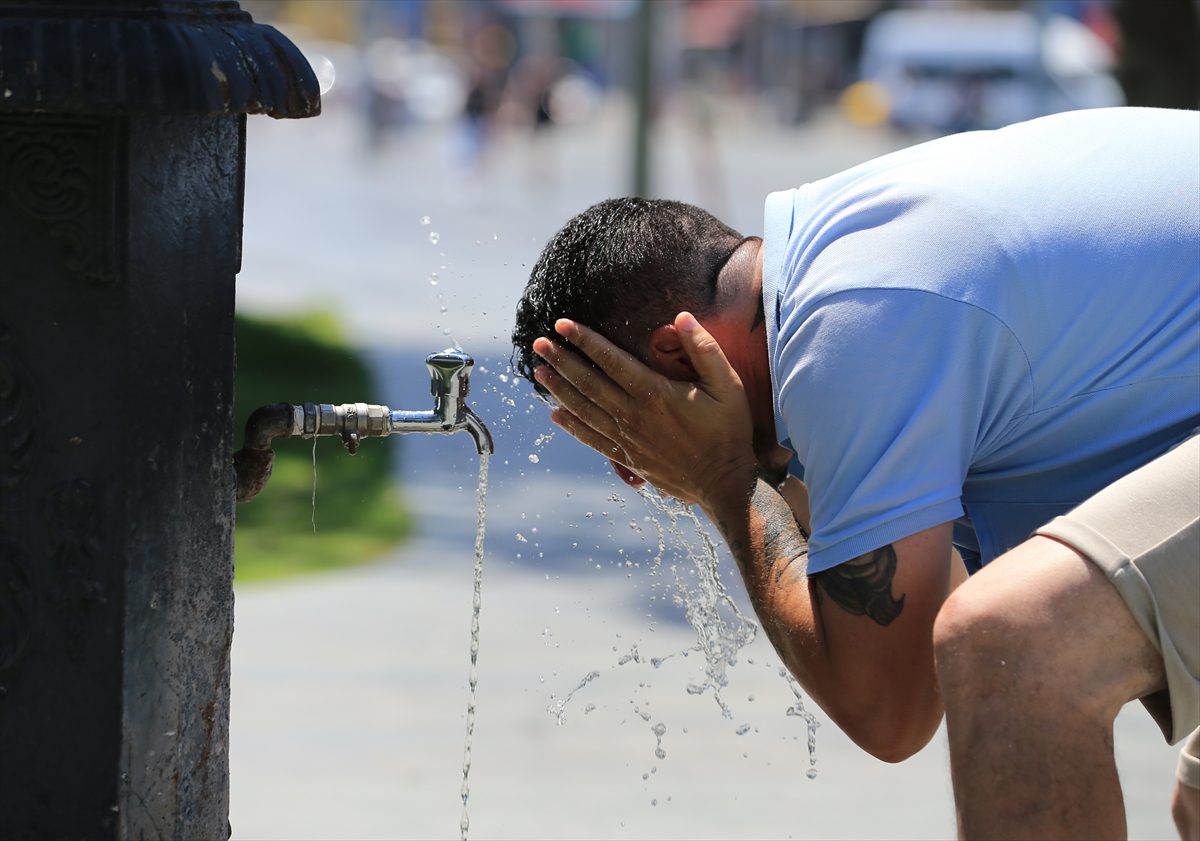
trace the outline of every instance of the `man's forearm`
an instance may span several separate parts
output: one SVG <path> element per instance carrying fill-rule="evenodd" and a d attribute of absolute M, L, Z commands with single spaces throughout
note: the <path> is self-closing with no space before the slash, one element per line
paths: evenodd
<path fill-rule="evenodd" d="M 890 543 L 810 577 L 808 567 L 808 540 L 788 504 L 761 469 L 745 467 L 736 481 L 731 477 L 704 501 L 705 512 L 721 531 L 736 560 L 761 623 L 784 663 L 812 697 L 853 740 L 881 759 L 898 762 L 926 744 L 942 718 L 934 677 L 930 627 L 949 585 L 949 570 L 931 552 L 948 540 L 948 524 L 901 541 L 901 548 Z M 929 560 L 907 568 L 927 585 L 911 592 L 897 585 L 900 553 Z M 932 579 L 943 576 L 939 590 Z"/>
<path fill-rule="evenodd" d="M 807 575 L 808 542 L 789 505 L 763 471 L 747 469 L 740 484 L 730 481 L 719 497 L 704 501 L 704 511 L 722 533 L 737 563 L 753 605 L 768 636 L 786 665 L 813 694 L 820 694 L 814 685 L 829 677 L 829 664 L 823 644 L 820 622 Z"/>
<path fill-rule="evenodd" d="M 748 487 L 739 493 L 731 488 L 728 496 L 705 509 L 726 540 L 750 591 L 751 597 L 766 599 L 789 571 L 804 577 L 808 548 L 806 537 L 797 523 L 790 507 L 760 469 L 747 478 Z"/>

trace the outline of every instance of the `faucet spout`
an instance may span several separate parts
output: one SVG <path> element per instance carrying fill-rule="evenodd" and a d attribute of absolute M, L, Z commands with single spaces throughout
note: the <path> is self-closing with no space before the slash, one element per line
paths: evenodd
<path fill-rule="evenodd" d="M 469 376 L 474 363 L 470 356 L 456 349 L 429 355 L 425 360 L 430 376 L 430 388 L 434 401 L 434 410 L 419 412 L 396 410 L 389 413 L 390 431 L 399 433 L 426 432 L 450 433 L 465 430 L 474 438 L 478 454 L 492 453 L 494 449 L 490 433 L 482 421 L 467 405 L 466 398 L 469 391 Z"/>
<path fill-rule="evenodd" d="M 494 446 L 492 437 L 489 430 L 480 418 L 470 409 L 466 407 L 464 420 L 465 428 L 475 441 L 478 454 L 482 455 L 494 453 Z"/>

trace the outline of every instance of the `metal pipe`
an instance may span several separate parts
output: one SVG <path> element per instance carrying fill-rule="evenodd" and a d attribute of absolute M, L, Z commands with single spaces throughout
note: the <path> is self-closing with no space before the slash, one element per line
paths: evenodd
<path fill-rule="evenodd" d="M 430 387 L 435 407 L 430 411 L 391 410 L 387 405 L 359 403 L 337 404 L 273 404 L 256 409 L 247 421 L 243 448 L 233 456 L 237 477 L 237 502 L 246 502 L 258 494 L 269 480 L 274 457 L 271 444 L 275 438 L 298 436 L 307 438 L 338 435 L 351 456 L 356 452 L 362 438 L 419 432 L 445 434 L 465 431 L 473 437 L 478 454 L 493 453 L 494 447 L 489 429 L 465 402 L 473 359 L 462 351 L 449 350 L 427 356 L 425 362 L 430 374 Z"/>

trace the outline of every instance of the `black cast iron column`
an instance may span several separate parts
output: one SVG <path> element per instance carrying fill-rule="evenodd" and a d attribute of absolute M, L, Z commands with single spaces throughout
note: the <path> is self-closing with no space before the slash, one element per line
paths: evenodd
<path fill-rule="evenodd" d="M 273 28 L 256 24 L 235 3 L 164 0 L 0 0 L 0 838 L 225 838 L 228 834 L 228 700 L 232 615 L 234 280 L 239 269 L 246 113 L 302 118 L 320 112 L 315 78 L 299 51 Z"/>

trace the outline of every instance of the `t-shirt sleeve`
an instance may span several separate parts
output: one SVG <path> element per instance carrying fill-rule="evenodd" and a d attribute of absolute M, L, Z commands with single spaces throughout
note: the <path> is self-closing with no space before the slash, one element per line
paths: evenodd
<path fill-rule="evenodd" d="M 817 573 L 921 530 L 961 517 L 963 484 L 979 447 L 1003 421 L 1003 385 L 990 381 L 993 355 L 1014 352 L 1012 335 L 989 314 L 969 304 L 924 291 L 903 289 L 839 292 L 801 313 L 791 313 L 796 323 L 784 326 L 778 401 L 791 442 L 802 464 L 810 495 L 812 526 L 808 571 Z"/>

